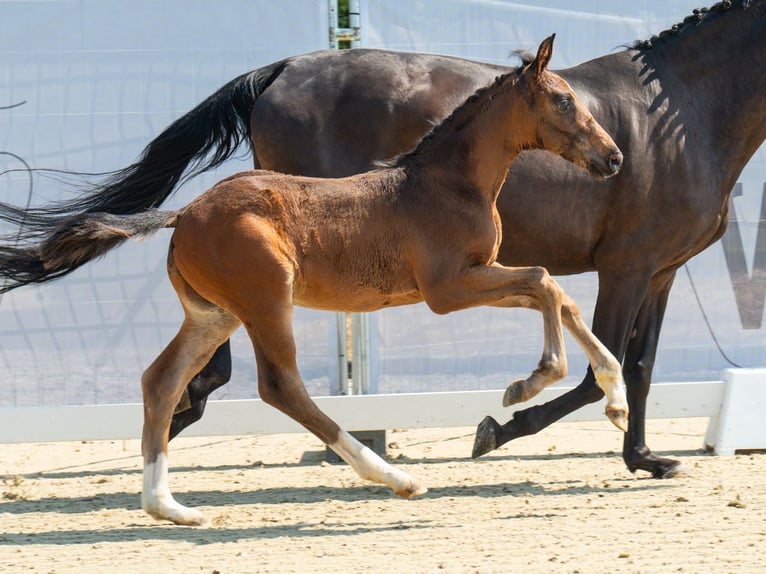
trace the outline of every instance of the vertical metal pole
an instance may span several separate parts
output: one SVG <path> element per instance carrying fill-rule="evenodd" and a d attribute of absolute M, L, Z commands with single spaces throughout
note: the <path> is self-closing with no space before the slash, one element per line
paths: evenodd
<path fill-rule="evenodd" d="M 351 48 L 358 48 L 362 45 L 359 40 L 360 36 L 361 23 L 360 6 L 360 0 L 349 0 L 349 25 L 352 29 L 354 38 L 351 43 Z"/>
<path fill-rule="evenodd" d="M 355 394 L 368 394 L 371 389 L 371 373 L 370 358 L 368 352 L 370 344 L 370 322 L 369 315 L 365 313 L 336 313 L 338 352 L 338 384 L 337 391 L 338 395 Z M 350 48 L 360 48 L 361 29 L 360 0 L 349 0 L 349 28 L 338 28 L 338 9 L 337 0 L 329 0 L 329 48 L 338 49 L 339 38 L 345 42 L 350 42 Z M 357 439 L 375 452 L 382 455 L 386 453 L 386 430 L 381 430 L 352 432 Z M 351 370 L 351 388 L 349 389 L 346 324 L 350 314 L 351 320 L 352 353 Z M 326 460 L 333 462 L 341 461 L 331 449 L 326 448 Z"/>
<path fill-rule="evenodd" d="M 344 395 L 348 394 L 349 387 L 348 382 L 349 378 L 348 371 L 347 343 L 346 324 L 347 314 L 342 312 L 336 312 L 337 342 L 338 352 L 337 375 L 337 382 L 336 395 Z"/>
<path fill-rule="evenodd" d="M 348 394 L 348 368 L 346 324 L 347 314 L 342 312 L 336 312 L 337 341 L 338 353 L 336 394 L 340 395 L 344 395 Z M 328 6 L 329 24 L 328 28 L 330 49 L 338 49 L 337 33 L 338 25 L 338 11 L 337 0 L 328 0 Z"/>
<path fill-rule="evenodd" d="M 352 382 L 350 392 L 357 394 L 365 393 L 369 388 L 370 371 L 367 352 L 369 344 L 369 325 L 367 316 L 351 314 L 352 330 Z M 338 0 L 328 0 L 329 38 L 329 49 L 338 49 L 339 36 L 347 41 L 351 38 L 351 48 L 360 47 L 359 41 L 361 23 L 360 10 L 360 0 L 349 0 L 349 28 L 340 29 L 338 25 Z M 349 393 L 349 382 L 346 327 L 349 314 L 345 313 L 336 313 L 338 354 L 337 394 L 344 395 Z"/>
<path fill-rule="evenodd" d="M 369 316 L 365 313 L 354 313 L 352 316 L 352 350 L 353 354 L 352 367 L 352 390 L 353 394 L 368 394 L 370 386 L 370 369 L 368 352 L 369 346 Z"/>
<path fill-rule="evenodd" d="M 329 8 L 329 49 L 338 49 L 337 33 L 338 25 L 338 13 L 337 0 L 328 0 Z"/>

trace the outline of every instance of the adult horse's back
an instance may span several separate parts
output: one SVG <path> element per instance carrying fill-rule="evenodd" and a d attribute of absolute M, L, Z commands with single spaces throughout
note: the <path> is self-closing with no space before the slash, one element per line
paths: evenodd
<path fill-rule="evenodd" d="M 498 204 L 505 235 L 498 260 L 508 265 L 546 265 L 555 275 L 597 270 L 600 285 L 593 323 L 594 332 L 623 363 L 631 413 L 622 455 L 630 470 L 643 469 L 660 478 L 673 475 L 678 462 L 654 456 L 644 442 L 645 407 L 665 307 L 677 268 L 721 236 L 728 220 L 728 198 L 739 173 L 766 135 L 766 0 L 736 0 L 696 12 L 670 31 L 619 52 L 561 71 L 627 156 L 622 173 L 608 183 L 594 184 L 563 163 L 528 152 L 517 159 L 507 177 L 514 194 L 501 194 Z M 237 78 L 170 127 L 147 147 L 146 156 L 97 190 L 74 210 L 135 212 L 160 203 L 170 193 L 189 162 L 202 172 L 230 156 L 239 138 L 251 137 L 256 166 L 307 175 L 336 176 L 366 170 L 377 161 L 410 148 L 434 121 L 439 121 L 478 87 L 488 84 L 503 68 L 447 57 L 365 50 L 341 53 L 321 52 L 291 58 Z M 580 386 L 550 403 L 519 412 L 503 426 L 488 418 L 480 425 L 477 455 L 517 437 L 533 433 L 601 395 L 590 371 Z M 227 379 L 228 349 L 224 348 L 189 388 L 190 409 L 177 414 L 171 432 L 175 434 L 202 415 L 206 394 Z"/>

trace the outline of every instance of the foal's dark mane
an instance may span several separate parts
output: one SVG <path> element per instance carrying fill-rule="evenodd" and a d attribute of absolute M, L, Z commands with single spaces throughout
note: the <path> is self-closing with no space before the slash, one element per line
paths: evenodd
<path fill-rule="evenodd" d="M 521 64 L 507 73 L 497 76 L 492 84 L 478 89 L 474 94 L 469 97 L 441 122 L 437 124 L 409 151 L 387 160 L 375 162 L 376 166 L 383 168 L 399 166 L 414 159 L 422 153 L 423 149 L 428 147 L 435 138 L 439 137 L 441 133 L 447 130 L 458 131 L 468 120 L 487 106 L 506 84 L 513 83 L 518 77 L 522 70 L 534 60 L 535 56 L 529 52 L 521 50 L 514 53 L 521 59 Z M 496 91 L 487 97 L 482 108 L 476 109 L 474 105 L 476 101 L 484 97 L 489 91 Z"/>
<path fill-rule="evenodd" d="M 679 35 L 683 31 L 696 26 L 701 23 L 716 19 L 732 8 L 735 2 L 731 0 L 725 0 L 708 7 L 694 9 L 691 15 L 687 16 L 682 22 L 675 24 L 670 28 L 659 33 L 647 39 L 635 41 L 630 47 L 636 49 L 650 49 L 664 42 L 669 38 Z M 739 4 L 744 8 L 750 7 L 751 0 L 739 0 Z"/>

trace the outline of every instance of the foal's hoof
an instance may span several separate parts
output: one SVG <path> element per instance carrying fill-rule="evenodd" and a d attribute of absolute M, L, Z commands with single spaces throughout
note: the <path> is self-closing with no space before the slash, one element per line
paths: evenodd
<path fill-rule="evenodd" d="M 496 437 L 500 430 L 500 425 L 490 416 L 486 416 L 479 424 L 476 431 L 472 454 L 472 458 L 477 458 L 497 448 L 497 441 Z"/>
<path fill-rule="evenodd" d="M 615 408 L 607 407 L 605 413 L 608 419 L 619 429 L 624 432 L 628 432 L 628 410 L 620 408 Z"/>
<path fill-rule="evenodd" d="M 204 514 L 198 510 L 180 505 L 172 505 L 174 506 L 159 508 L 143 508 L 147 513 L 157 520 L 168 520 L 178 525 L 191 526 L 202 526 L 207 524 L 208 522 Z"/>
<path fill-rule="evenodd" d="M 524 386 L 527 380 L 521 379 L 515 381 L 508 386 L 504 394 L 502 401 L 503 406 L 507 407 L 524 401 Z"/>
<path fill-rule="evenodd" d="M 410 499 L 421 495 L 426 493 L 428 489 L 424 486 L 420 485 L 413 481 L 412 481 L 401 489 L 397 490 L 394 492 L 396 495 L 406 499 Z"/>

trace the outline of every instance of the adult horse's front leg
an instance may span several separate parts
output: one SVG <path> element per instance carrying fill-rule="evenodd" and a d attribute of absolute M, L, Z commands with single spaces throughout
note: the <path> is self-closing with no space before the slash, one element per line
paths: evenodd
<path fill-rule="evenodd" d="M 646 406 L 662 323 L 669 295 L 675 276 L 675 270 L 654 276 L 635 323 L 634 333 L 628 343 L 624 363 L 624 374 L 628 391 L 628 400 L 631 410 L 629 429 L 624 438 L 623 459 L 630 471 L 643 470 L 651 473 L 654 478 L 671 478 L 680 471 L 680 461 L 659 457 L 653 454 L 645 442 L 645 428 Z"/>

